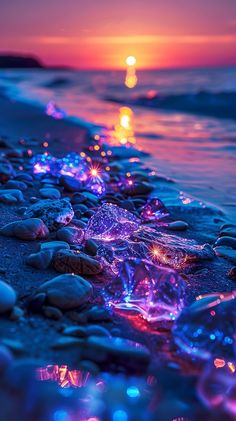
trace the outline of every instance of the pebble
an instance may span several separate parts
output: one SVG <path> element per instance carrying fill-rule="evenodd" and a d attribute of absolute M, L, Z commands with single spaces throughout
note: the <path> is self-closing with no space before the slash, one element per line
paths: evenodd
<path fill-rule="evenodd" d="M 231 268 L 228 274 L 228 275 L 231 279 L 236 280 L 236 266 L 235 266 Z"/>
<path fill-rule="evenodd" d="M 59 228 L 69 224 L 74 215 L 72 207 L 70 203 L 67 199 L 59 199 L 55 200 L 45 199 L 39 201 L 28 208 L 24 215 L 29 218 L 35 217 L 41 219 L 46 225 L 51 232 Z"/>
<path fill-rule="evenodd" d="M 86 335 L 86 329 L 84 327 L 80 326 L 68 326 L 70 327 L 66 327 L 63 331 L 63 334 L 67 336 L 85 337 Z"/>
<path fill-rule="evenodd" d="M 17 199 L 13 196 L 9 194 L 3 194 L 5 195 L 1 195 L 0 198 L 0 202 L 3 203 L 10 205 L 16 204 L 17 203 Z"/>
<path fill-rule="evenodd" d="M 229 247 L 223 246 L 217 246 L 219 247 L 215 247 L 214 250 L 217 256 L 219 256 L 227 259 L 233 263 L 234 264 L 236 264 L 236 250 L 233 249 Z"/>
<path fill-rule="evenodd" d="M 153 188 L 154 187 L 150 184 L 145 182 L 141 182 L 139 183 L 133 183 L 133 185 L 132 186 L 128 186 L 124 188 L 124 194 L 125 194 L 129 196 L 137 196 L 141 195 L 141 196 L 145 195 L 145 196 L 152 192 Z"/>
<path fill-rule="evenodd" d="M 173 231 L 183 231 L 187 229 L 188 229 L 189 226 L 188 223 L 184 222 L 185 221 L 177 220 L 179 221 L 175 221 L 168 224 L 166 228 Z"/>
<path fill-rule="evenodd" d="M 0 181 L 1 183 L 5 183 L 11 178 L 15 177 L 15 173 L 14 169 L 9 161 L 5 160 L 1 160 L 3 161 L 0 161 Z"/>
<path fill-rule="evenodd" d="M 42 307 L 45 302 L 46 298 L 46 293 L 38 293 L 34 295 L 29 297 L 26 303 L 28 308 L 31 312 L 33 312 L 37 313 L 37 312 L 41 311 Z"/>
<path fill-rule="evenodd" d="M 234 249 L 236 249 L 236 238 L 231 237 L 227 236 L 223 236 L 223 237 L 218 238 L 215 243 L 215 247 L 218 246 L 225 246 L 230 247 Z"/>
<path fill-rule="evenodd" d="M 6 197 L 7 195 L 14 198 L 15 200 L 15 202 L 19 202 L 20 203 L 24 201 L 24 197 L 21 191 L 22 190 L 14 189 L 3 189 L 5 190 L 0 190 L 0 201 L 4 201 L 4 196 Z"/>
<path fill-rule="evenodd" d="M 51 346 L 54 349 L 61 349 L 70 348 L 74 346 L 80 346 L 85 342 L 80 338 L 71 337 L 67 336 L 69 337 L 61 337 L 54 342 Z"/>
<path fill-rule="evenodd" d="M 13 356 L 9 349 L 5 346 L 4 345 L 0 345 L 0 373 L 1 373 L 11 364 L 13 360 Z"/>
<path fill-rule="evenodd" d="M 65 191 L 70 192 L 76 192 L 80 190 L 81 190 L 81 182 L 73 177 L 65 175 L 64 175 L 60 177 L 60 184 L 64 187 Z"/>
<path fill-rule="evenodd" d="M 53 265 L 56 270 L 61 273 L 72 273 L 86 275 L 95 275 L 101 272 L 103 268 L 102 269 L 100 262 L 85 254 L 84 253 L 65 250 L 61 250 L 54 255 Z"/>
<path fill-rule="evenodd" d="M 15 180 L 17 180 L 27 182 L 31 182 L 33 181 L 33 177 L 30 174 L 22 172 L 20 173 L 19 173 L 15 176 Z"/>
<path fill-rule="evenodd" d="M 90 203 L 94 206 L 97 206 L 99 202 L 98 198 L 97 197 L 97 196 L 92 193 L 87 191 L 83 191 L 83 195 L 86 199 L 86 205 L 88 201 Z"/>
<path fill-rule="evenodd" d="M 135 342 L 119 337 L 90 336 L 87 341 L 86 357 L 96 362 L 102 362 L 109 361 L 124 365 L 129 367 L 136 368 L 137 370 L 146 366 L 147 366 L 150 360 L 150 354 L 147 348 L 144 346 Z"/>
<path fill-rule="evenodd" d="M 38 291 L 41 292 L 45 292 L 47 296 L 47 300 L 50 305 L 57 307 L 61 309 L 66 310 L 76 308 L 87 302 L 90 297 L 92 293 L 92 287 L 90 283 L 84 279 L 82 277 L 70 274 L 65 274 L 54 278 L 51 280 L 46 282 L 41 285 Z"/>
<path fill-rule="evenodd" d="M 88 325 L 90 326 L 86 327 L 86 335 L 89 336 L 105 336 L 109 337 L 111 336 L 108 330 L 105 328 L 99 325 Z"/>
<path fill-rule="evenodd" d="M 27 190 L 28 186 L 22 181 L 14 180 L 10 180 L 6 183 L 6 187 L 9 189 L 17 189 L 23 191 Z"/>
<path fill-rule="evenodd" d="M 51 319 L 55 320 L 59 320 L 63 317 L 63 313 L 57 308 L 52 306 L 43 306 L 42 309 L 43 314 L 48 318 Z"/>
<path fill-rule="evenodd" d="M 71 202 L 73 204 L 80 204 L 85 202 L 86 200 L 86 196 L 85 196 L 81 193 L 75 193 L 72 195 Z"/>
<path fill-rule="evenodd" d="M 88 320 L 91 321 L 106 321 L 110 320 L 110 315 L 107 309 L 97 306 L 93 306 L 93 307 L 86 311 L 85 315 L 86 315 Z"/>
<path fill-rule="evenodd" d="M 47 249 L 49 250 L 44 250 L 37 253 L 33 253 L 29 255 L 26 259 L 26 261 L 27 265 L 31 266 L 37 269 L 42 269 L 42 270 L 46 269 L 50 266 L 53 256 L 53 250 L 51 249 Z"/>
<path fill-rule="evenodd" d="M 88 212 L 88 207 L 86 205 L 82 204 L 77 204 L 73 206 L 74 211 L 80 211 L 81 215 L 83 215 L 87 210 Z"/>
<path fill-rule="evenodd" d="M 41 188 L 39 191 L 42 198 L 47 199 L 59 199 L 61 196 L 61 194 L 59 190 L 54 188 Z"/>
<path fill-rule="evenodd" d="M 13 222 L 6 225 L 0 229 L 0 234 L 6 236 L 11 236 L 24 240 L 31 240 L 42 239 L 46 237 L 49 233 L 48 229 L 41 219 L 33 218 L 32 219 L 28 219 L 26 220 Z"/>
<path fill-rule="evenodd" d="M 16 321 L 20 319 L 24 316 L 24 310 L 17 306 L 14 306 L 12 310 L 9 318 L 11 319 L 9 320 Z"/>
<path fill-rule="evenodd" d="M 75 218 L 73 218 L 72 223 L 79 228 L 85 228 L 87 225 L 87 223 L 81 220 L 79 220 Z"/>
<path fill-rule="evenodd" d="M 0 313 L 3 313 L 10 310 L 14 307 L 16 300 L 16 294 L 13 288 L 8 284 L 1 280 L 0 281 Z"/>
<path fill-rule="evenodd" d="M 40 244 L 40 251 L 53 250 L 53 252 L 63 249 L 69 249 L 69 245 L 64 241 L 51 241 L 47 242 L 44 242 Z"/>
<path fill-rule="evenodd" d="M 89 240 L 91 239 L 87 240 L 86 240 L 85 244 L 84 249 L 85 252 L 92 256 L 96 256 L 98 248 L 98 244 L 93 240 Z"/>
<path fill-rule="evenodd" d="M 22 342 L 8 338 L 2 338 L 0 343 L 6 346 L 15 354 L 23 353 L 25 350 L 24 346 L 23 346 Z"/>
<path fill-rule="evenodd" d="M 224 236 L 232 237 L 236 238 L 236 226 L 235 228 L 233 227 L 229 227 L 227 228 L 226 228 L 220 232 L 220 235 L 221 237 Z"/>
<path fill-rule="evenodd" d="M 84 232 L 81 228 L 73 227 L 63 227 L 57 231 L 57 238 L 60 240 L 69 244 L 81 244 L 84 238 Z"/>

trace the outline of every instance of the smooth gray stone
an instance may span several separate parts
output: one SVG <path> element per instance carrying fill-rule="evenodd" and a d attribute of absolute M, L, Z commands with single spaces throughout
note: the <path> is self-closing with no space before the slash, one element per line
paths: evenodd
<path fill-rule="evenodd" d="M 0 281 L 0 313 L 3 313 L 10 310 L 14 307 L 16 300 L 16 294 L 14 289 L 8 284 L 1 280 Z"/>
<path fill-rule="evenodd" d="M 50 305 L 55 306 L 61 309 L 66 310 L 73 309 L 78 307 L 87 302 L 91 295 L 93 290 L 91 284 L 80 276 L 69 274 L 65 274 L 54 278 L 51 280 L 46 282 L 41 285 L 38 291 L 41 292 L 45 292 L 47 296 L 47 300 Z"/>
<path fill-rule="evenodd" d="M 215 247 L 218 246 L 225 246 L 230 247 L 234 249 L 236 249 L 236 238 L 231 237 L 227 236 L 223 236 L 223 237 L 218 238 L 215 243 Z"/>
<path fill-rule="evenodd" d="M 47 199 L 59 199 L 61 196 L 61 194 L 59 190 L 54 188 L 48 188 L 44 187 L 46 188 L 41 188 L 39 191 L 42 198 Z"/>
<path fill-rule="evenodd" d="M 45 238 L 49 233 L 48 229 L 41 219 L 33 218 L 25 220 L 13 222 L 6 225 L 0 229 L 0 234 L 6 236 L 10 236 L 18 238 L 24 240 L 33 240 Z"/>

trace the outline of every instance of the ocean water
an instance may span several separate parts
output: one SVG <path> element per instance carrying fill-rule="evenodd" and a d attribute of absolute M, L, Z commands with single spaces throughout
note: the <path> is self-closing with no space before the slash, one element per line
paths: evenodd
<path fill-rule="evenodd" d="M 208 99 L 209 106 L 214 105 L 219 111 L 221 107 L 217 93 L 236 95 L 236 68 L 221 69 L 163 70 L 137 72 L 138 84 L 134 89 L 128 89 L 124 84 L 125 73 L 120 71 L 105 71 L 5 70 L 0 71 L 0 87 L 4 87 L 9 95 L 14 99 L 28 102 L 45 107 L 49 101 L 53 101 L 60 107 L 64 109 L 68 117 L 80 123 L 87 124 L 96 133 L 114 133 L 114 129 L 119 123 L 121 106 L 128 105 L 132 112 L 132 128 L 137 147 L 151 153 L 146 162 L 159 172 L 174 179 L 178 188 L 202 200 L 220 207 L 232 218 L 236 215 L 236 120 L 216 117 L 212 116 L 204 109 L 203 113 L 189 113 L 187 108 L 183 111 L 178 111 L 178 105 L 168 110 L 151 108 L 137 105 L 138 100 L 144 96 L 150 98 L 156 95 L 164 96 L 170 98 L 176 95 L 184 94 L 195 101 L 195 94 L 206 91 L 210 96 L 204 96 L 202 100 Z M 226 98 L 226 105 L 229 112 L 233 106 Z"/>

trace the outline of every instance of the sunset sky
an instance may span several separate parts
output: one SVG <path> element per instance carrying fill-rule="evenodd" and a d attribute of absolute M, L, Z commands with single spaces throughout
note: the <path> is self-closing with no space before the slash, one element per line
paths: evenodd
<path fill-rule="evenodd" d="M 0 52 L 32 53 L 40 57 L 46 65 L 65 65 L 81 68 L 120 68 L 124 66 L 125 57 L 129 55 L 135 55 L 139 67 L 148 68 L 209 66 L 220 65 L 236 65 L 236 0 L 56 0 L 0 0 Z"/>

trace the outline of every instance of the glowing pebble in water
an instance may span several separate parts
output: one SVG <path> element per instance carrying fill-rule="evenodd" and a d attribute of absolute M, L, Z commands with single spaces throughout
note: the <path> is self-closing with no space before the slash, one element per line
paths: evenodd
<path fill-rule="evenodd" d="M 58 120 L 61 119 L 63 119 L 66 115 L 65 111 L 57 106 L 54 101 L 49 101 L 46 107 L 46 113 L 47 115 L 52 117 Z"/>
<path fill-rule="evenodd" d="M 106 241 L 111 241 L 111 240 L 128 238 L 133 232 L 138 230 L 140 222 L 139 218 L 138 218 L 130 212 L 113 204 L 106 203 L 99 207 L 96 213 L 89 220 L 85 234 L 86 239 L 90 238 L 99 239 Z"/>
<path fill-rule="evenodd" d="M 222 293 L 208 294 L 198 299 L 192 304 L 184 309 L 176 321 L 173 330 L 175 341 L 182 350 L 192 356 L 202 359 L 208 359 L 212 356 L 225 356 L 231 358 L 235 355 L 234 346 L 235 342 L 236 322 L 236 291 L 232 293 Z"/>
<path fill-rule="evenodd" d="M 186 284 L 184 280 L 173 270 L 155 265 L 143 259 L 134 259 L 130 258 L 120 264 L 119 273 L 118 277 L 109 287 L 110 298 L 108 304 L 122 310 L 136 311 L 141 314 L 147 321 L 152 322 L 163 320 L 174 320 L 178 314 L 182 309 L 184 305 L 185 290 Z"/>
<path fill-rule="evenodd" d="M 141 214 L 141 218 L 145 220 L 154 221 L 161 219 L 167 216 L 169 216 L 169 213 L 162 202 L 162 201 L 157 198 L 152 198 L 142 207 Z"/>

